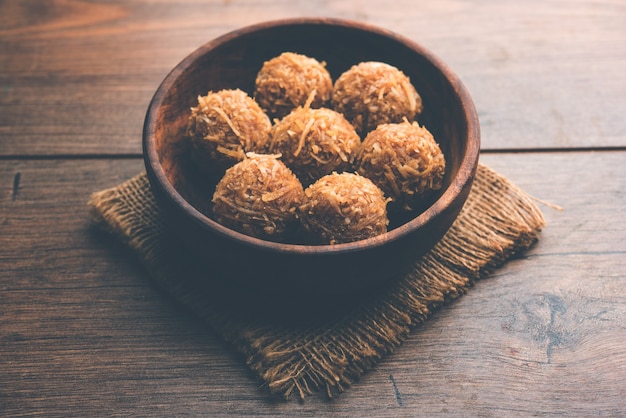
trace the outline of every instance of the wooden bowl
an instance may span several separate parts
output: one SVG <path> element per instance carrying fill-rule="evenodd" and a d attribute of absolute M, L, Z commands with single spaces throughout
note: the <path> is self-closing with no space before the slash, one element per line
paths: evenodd
<path fill-rule="evenodd" d="M 374 284 L 392 280 L 407 269 L 411 262 L 427 252 L 442 238 L 457 216 L 469 193 L 478 162 L 480 142 L 479 122 L 471 97 L 459 79 L 443 62 L 417 43 L 386 30 L 358 22 L 321 18 L 300 18 L 262 23 L 231 32 L 203 45 L 175 67 L 158 88 L 148 108 L 143 133 L 144 160 L 151 187 L 169 223 L 187 246 L 207 261 L 207 278 L 218 276 L 238 285 L 273 292 L 306 292 L 337 293 L 355 291 Z M 251 237 L 222 226 L 203 213 L 215 187 L 196 172 L 187 157 L 184 134 L 191 107 L 197 104 L 197 96 L 225 88 L 240 88 L 253 96 L 255 76 L 264 62 L 286 51 L 297 52 L 325 61 L 334 80 L 352 65 L 364 61 L 382 61 L 397 67 L 407 74 L 422 97 L 424 110 L 418 121 L 431 131 L 444 152 L 447 164 L 444 186 L 424 207 L 403 219 L 396 219 L 386 234 L 357 242 L 334 245 L 310 245 L 277 243 Z"/>

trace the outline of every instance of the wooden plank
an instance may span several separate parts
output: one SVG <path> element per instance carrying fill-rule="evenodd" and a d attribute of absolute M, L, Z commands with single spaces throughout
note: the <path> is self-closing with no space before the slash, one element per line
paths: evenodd
<path fill-rule="evenodd" d="M 538 244 L 528 253 L 512 261 L 424 324 L 395 352 L 332 403 L 317 395 L 301 403 L 271 402 L 242 362 L 209 329 L 155 288 L 136 261 L 116 241 L 90 228 L 86 201 L 91 192 L 114 185 L 142 170 L 141 160 L 88 160 L 0 161 L 0 415 L 40 414 L 51 415 L 250 415 L 431 416 L 437 414 L 464 416 L 521 416 L 565 414 L 569 416 L 620 416 L 626 412 L 626 345 L 626 292 L 626 237 L 625 152 L 592 153 L 500 154 L 483 156 L 483 161 L 534 195 L 564 207 L 562 212 L 543 207 L 549 223 Z"/>
<path fill-rule="evenodd" d="M 139 154 L 143 117 L 151 96 L 167 72 L 196 47 L 217 36 L 241 26 L 265 20 L 297 16 L 320 15 L 361 20 L 390 29 L 419 42 L 447 61 L 465 82 L 474 97 L 482 123 L 484 149 L 572 148 L 581 147 L 626 147 L 625 103 L 626 74 L 623 70 L 626 59 L 626 4 L 619 0 L 596 2 L 590 0 L 518 2 L 481 1 L 439 2 L 418 7 L 407 1 L 396 2 L 391 10 L 384 2 L 332 2 L 317 4 L 302 1 L 244 2 L 163 1 L 158 3 L 137 0 L 120 2 L 51 2 L 47 8 L 34 1 L 0 2 L 0 155 L 109 154 Z"/>
<path fill-rule="evenodd" d="M 90 227 L 86 202 L 91 192 L 114 185 L 140 171 L 143 166 L 139 160 L 119 161 L 13 161 L 0 163 L 2 194 L 0 206 L 0 368 L 0 416 L 39 411 L 46 415 L 110 415 L 114 414 L 179 415 L 187 411 L 201 414 L 207 402 L 195 403 L 199 399 L 229 399 L 228 393 L 241 382 L 248 385 L 247 393 L 260 397 L 244 365 L 217 340 L 208 329 L 155 289 L 132 257 L 112 239 Z M 236 392 L 226 403 L 239 402 Z"/>
<path fill-rule="evenodd" d="M 622 416 L 626 410 L 624 375 L 626 371 L 626 329 L 623 324 L 626 313 L 626 226 L 624 189 L 626 178 L 621 168 L 626 157 L 624 153 L 570 154 L 484 155 L 482 161 L 507 176 L 535 196 L 562 206 L 562 212 L 542 206 L 548 223 L 538 244 L 527 254 L 507 264 L 448 309 L 443 310 L 404 345 L 392 360 L 395 364 L 371 376 L 380 378 L 393 371 L 396 362 L 401 370 L 411 369 L 414 375 L 394 376 L 398 390 L 427 416 L 438 412 L 456 415 L 481 416 L 524 416 L 565 414 L 569 416 Z M 423 376 L 430 384 L 415 384 Z"/>

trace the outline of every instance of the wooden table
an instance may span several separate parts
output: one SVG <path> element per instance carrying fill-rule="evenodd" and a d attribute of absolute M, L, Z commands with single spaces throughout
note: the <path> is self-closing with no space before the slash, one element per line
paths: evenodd
<path fill-rule="evenodd" d="M 2 0 L 0 12 L 0 415 L 180 415 L 487 416 L 565 415 L 570 416 L 625 416 L 626 406 L 626 3 L 622 0 L 437 1 L 410 2 L 284 0 L 266 1 L 166 1 Z M 141 171 L 141 131 L 145 110 L 157 86 L 171 68 L 202 43 L 240 26 L 277 18 L 313 15 L 358 19 L 385 27 L 418 41 L 447 61 L 471 91 L 480 115 L 483 139 L 481 160 L 539 198 L 563 207 L 563 211 L 541 206 L 549 223 L 536 247 L 475 286 L 469 294 L 434 315 L 396 351 L 339 397 L 329 401 L 321 394 L 301 403 L 270 400 L 243 363 L 212 331 L 154 287 L 137 262 L 119 243 L 91 227 L 86 202 L 91 192 L 115 185 Z"/>

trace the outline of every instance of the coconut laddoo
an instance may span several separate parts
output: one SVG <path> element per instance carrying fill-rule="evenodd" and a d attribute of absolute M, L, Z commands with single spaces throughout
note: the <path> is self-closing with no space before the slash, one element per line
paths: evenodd
<path fill-rule="evenodd" d="M 257 75 L 255 82 L 255 98 L 262 108 L 273 117 L 280 118 L 286 115 L 299 106 L 303 106 L 310 96 L 314 96 L 310 106 L 315 108 L 325 106 L 330 100 L 333 86 L 331 77 L 324 64 L 315 59 L 301 54 L 290 52 L 285 52 L 280 55 L 265 62 Z"/>
<path fill-rule="evenodd" d="M 341 171 L 350 164 L 355 150 L 360 143 L 360 138 L 350 123 L 340 114 L 328 108 L 311 109 L 306 105 L 296 109 L 273 126 L 270 133 L 269 152 L 282 155 L 282 159 L 289 168 L 296 174 L 303 184 L 307 185 L 325 175 L 335 171 Z"/>
<path fill-rule="evenodd" d="M 382 62 L 368 61 L 353 66 L 342 74 L 335 82 L 332 94 L 332 108 L 343 114 L 353 125 L 358 133 L 363 136 L 383 123 L 399 123 L 404 119 L 413 120 L 422 112 L 422 100 L 407 76 L 400 70 L 393 66 Z"/>
<path fill-rule="evenodd" d="M 387 197 L 391 199 L 390 210 L 402 208 L 408 210 L 414 209 L 418 203 L 429 191 L 441 189 L 445 170 L 445 158 L 439 146 L 430 132 L 416 122 L 410 123 L 406 121 L 399 124 L 382 124 L 368 134 L 356 153 L 355 160 L 355 168 L 358 173 L 370 179 L 381 188 Z"/>
<path fill-rule="evenodd" d="M 387 203 L 382 191 L 370 180 L 357 174 L 347 173 L 333 173 L 323 177 L 305 189 L 305 201 L 299 208 L 301 222 L 307 230 L 319 239 L 323 244 L 335 244 L 356 241 L 372 237 L 386 232 L 388 223 L 386 207 Z"/>
<path fill-rule="evenodd" d="M 239 89 L 225 89 L 215 92 L 210 92 L 205 96 L 198 96 L 198 106 L 191 108 L 191 113 L 187 126 L 186 134 L 189 140 L 189 149 L 191 160 L 204 172 L 221 175 L 226 169 L 244 158 L 246 152 L 254 152 L 261 153 L 266 150 L 271 123 L 269 118 L 255 101 L 243 91 Z"/>
<path fill-rule="evenodd" d="M 303 203 L 304 193 L 302 185 L 293 173 L 275 155 L 261 155 L 249 153 L 245 159 L 229 168 L 217 185 L 213 197 L 213 213 L 215 220 L 225 226 L 255 237 L 277 241 L 284 239 L 297 224 L 297 208 Z"/>

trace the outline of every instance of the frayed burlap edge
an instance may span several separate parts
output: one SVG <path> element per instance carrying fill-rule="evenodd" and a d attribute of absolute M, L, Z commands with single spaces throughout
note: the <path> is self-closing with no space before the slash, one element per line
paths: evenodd
<path fill-rule="evenodd" d="M 118 236 L 137 253 L 156 283 L 202 318 L 244 356 L 249 367 L 259 376 L 271 393 L 287 398 L 295 395 L 302 399 L 314 391 L 325 390 L 329 396 L 342 391 L 375 365 L 381 359 L 404 341 L 411 330 L 426 319 L 435 309 L 466 292 L 475 280 L 480 279 L 517 252 L 526 250 L 536 241 L 545 221 L 533 198 L 502 176 L 481 164 L 468 200 L 456 221 L 442 240 L 426 255 L 415 262 L 411 271 L 376 297 L 338 317 L 310 325 L 278 325 L 254 312 L 247 312 L 238 305 L 211 303 L 221 298 L 219 283 L 200 279 L 207 271 L 169 232 L 163 222 L 144 172 L 116 187 L 93 194 L 89 203 L 95 221 Z"/>

